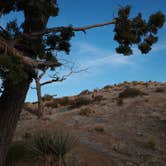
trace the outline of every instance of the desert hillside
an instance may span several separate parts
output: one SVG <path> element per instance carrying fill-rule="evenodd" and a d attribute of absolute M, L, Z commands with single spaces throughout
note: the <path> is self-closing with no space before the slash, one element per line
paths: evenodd
<path fill-rule="evenodd" d="M 42 119 L 38 120 L 35 114 L 23 110 L 15 134 L 14 140 L 30 139 L 37 130 L 45 128 L 51 130 L 55 130 L 60 128 L 68 132 L 79 140 L 79 142 L 70 153 L 68 157 L 68 165 L 71 166 L 165 166 L 166 160 L 166 83 L 148 82 L 132 82 L 130 83 L 126 82 L 121 84 L 112 86 L 105 86 L 104 88 L 95 90 L 92 92 L 86 90 L 79 94 L 79 95 L 57 99 L 47 95 L 43 98 L 44 104 L 44 115 Z M 38 164 L 33 161 L 22 161 L 16 165 L 23 166 L 29 165 L 34 166 Z M 38 103 L 25 103 L 33 109 L 36 109 Z"/>

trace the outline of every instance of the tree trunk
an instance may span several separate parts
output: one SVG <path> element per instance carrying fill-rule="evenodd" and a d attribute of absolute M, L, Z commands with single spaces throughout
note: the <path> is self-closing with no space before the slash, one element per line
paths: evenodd
<path fill-rule="evenodd" d="M 5 162 L 8 149 L 13 137 L 16 126 L 19 119 L 19 116 L 22 109 L 27 92 L 31 81 L 31 79 L 29 79 L 29 80 L 21 82 L 19 85 L 14 85 L 8 80 L 9 81 L 6 80 L 4 84 L 4 90 L 2 95 L 0 98 L 0 166 L 5 166 Z"/>
<path fill-rule="evenodd" d="M 41 92 L 40 79 L 38 78 L 35 79 L 36 84 L 36 88 L 38 100 L 38 118 L 40 119 L 43 115 L 43 104 Z"/>

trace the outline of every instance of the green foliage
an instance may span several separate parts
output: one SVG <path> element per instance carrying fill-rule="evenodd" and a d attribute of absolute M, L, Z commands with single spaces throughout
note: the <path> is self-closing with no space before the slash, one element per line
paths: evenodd
<path fill-rule="evenodd" d="M 17 20 L 13 20 L 13 21 L 7 23 L 6 29 L 9 34 L 8 35 L 14 38 L 18 36 L 20 34 L 20 30 L 17 24 Z"/>
<path fill-rule="evenodd" d="M 66 27 L 61 27 L 61 31 L 57 33 L 53 33 L 49 35 L 48 36 L 46 40 L 47 45 L 52 49 L 55 49 L 59 51 L 65 51 L 68 55 L 70 51 L 70 45 L 71 47 L 70 42 L 71 39 L 74 35 L 74 31 L 73 33 L 72 27 L 64 28 Z"/>
<path fill-rule="evenodd" d="M 131 19 L 129 17 L 131 9 L 131 7 L 130 6 L 126 6 L 126 7 L 119 9 L 117 18 L 115 18 L 116 20 L 114 31 L 115 33 L 114 40 L 118 42 L 120 44 L 119 45 L 116 49 L 117 53 L 123 54 L 126 55 L 131 55 L 133 52 L 131 47 L 133 44 L 137 44 L 140 51 L 145 54 L 149 52 L 151 50 L 151 46 L 158 41 L 158 37 L 154 35 L 158 34 L 157 33 L 159 28 L 161 28 L 164 24 L 165 20 L 165 16 L 162 12 L 158 12 L 150 16 L 148 22 L 143 19 L 142 20 L 142 15 L 140 12 L 135 18 Z"/>

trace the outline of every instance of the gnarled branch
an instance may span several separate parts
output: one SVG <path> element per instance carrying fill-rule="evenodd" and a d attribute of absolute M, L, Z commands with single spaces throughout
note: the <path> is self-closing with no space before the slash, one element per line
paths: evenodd
<path fill-rule="evenodd" d="M 96 24 L 89 25 L 80 27 L 71 27 L 73 26 L 59 27 L 49 28 L 43 31 L 39 32 L 32 33 L 28 34 L 23 34 L 27 37 L 33 36 L 37 36 L 47 34 L 54 32 L 60 32 L 60 31 L 64 29 L 62 28 L 72 28 L 73 31 L 81 31 L 85 32 L 87 30 L 95 28 L 109 25 L 114 24 L 115 24 L 116 20 L 115 19 L 111 20 L 113 21 L 107 22 Z"/>
<path fill-rule="evenodd" d="M 44 69 L 45 67 L 49 67 L 58 66 L 61 64 L 57 62 L 43 61 L 35 60 L 29 57 L 25 56 L 24 55 L 24 54 L 13 47 L 10 46 L 7 42 L 0 40 L 0 51 L 3 52 L 4 52 L 11 56 L 16 56 L 14 57 L 19 58 L 21 63 L 31 68 L 32 69 Z"/>

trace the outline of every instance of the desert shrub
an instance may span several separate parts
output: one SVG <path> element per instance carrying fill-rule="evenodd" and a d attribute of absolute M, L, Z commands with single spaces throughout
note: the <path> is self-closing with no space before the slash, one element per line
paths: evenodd
<path fill-rule="evenodd" d="M 81 109 L 79 113 L 80 115 L 85 116 L 89 116 L 94 113 L 95 113 L 95 111 L 88 107 Z"/>
<path fill-rule="evenodd" d="M 104 132 L 104 127 L 102 126 L 97 126 L 93 129 L 95 129 L 95 131 L 102 133 Z"/>
<path fill-rule="evenodd" d="M 65 97 L 61 98 L 58 100 L 60 105 L 64 106 L 72 104 L 71 103 L 71 99 L 70 101 L 69 97 Z"/>
<path fill-rule="evenodd" d="M 165 88 L 161 87 L 157 87 L 159 88 L 156 88 L 155 92 L 157 92 L 161 93 L 165 92 Z"/>
<path fill-rule="evenodd" d="M 36 133 L 30 140 L 26 141 L 14 142 L 9 149 L 7 156 L 7 166 L 9 166 L 16 165 L 18 161 L 31 160 L 42 161 L 42 162 L 41 166 L 43 163 L 48 166 L 50 165 L 51 166 L 54 162 L 54 165 L 63 166 L 67 165 L 66 164 L 65 158 L 68 153 L 74 148 L 77 142 L 77 139 L 71 136 L 67 133 L 63 131 L 48 132 L 43 130 Z"/>
<path fill-rule="evenodd" d="M 78 140 L 71 136 L 67 133 L 63 131 L 57 131 L 48 133 L 47 131 L 39 131 L 34 137 L 32 141 L 30 146 L 28 148 L 30 152 L 31 150 L 31 158 L 41 158 L 45 160 L 49 159 L 48 163 L 61 163 L 61 165 L 66 165 L 65 157 L 67 153 L 69 153 L 75 146 Z"/>
<path fill-rule="evenodd" d="M 152 150 L 155 150 L 156 146 L 156 141 L 154 137 L 152 136 L 148 138 L 146 142 L 146 147 Z"/>
<path fill-rule="evenodd" d="M 42 98 L 43 101 L 49 101 L 53 99 L 53 96 L 49 95 L 50 94 L 45 94 Z"/>
<path fill-rule="evenodd" d="M 57 108 L 60 104 L 60 106 L 65 106 L 72 105 L 73 101 L 68 97 L 64 97 L 62 98 L 54 99 L 51 101 L 47 103 L 45 103 L 45 106 L 53 108 Z"/>
<path fill-rule="evenodd" d="M 104 97 L 101 95 L 97 95 L 99 96 L 95 96 L 93 97 L 94 101 L 101 102 L 99 101 L 104 100 Z"/>
<path fill-rule="evenodd" d="M 116 102 L 117 100 L 117 106 L 122 106 L 123 104 L 123 99 L 121 98 L 117 98 Z"/>
<path fill-rule="evenodd" d="M 107 90 L 111 88 L 113 86 L 110 85 L 106 85 L 106 87 L 105 85 L 103 89 Z"/>
<path fill-rule="evenodd" d="M 47 103 L 46 102 L 44 106 L 46 107 L 57 108 L 58 106 L 57 102 L 53 101 Z"/>
<path fill-rule="evenodd" d="M 85 97 L 80 97 L 76 98 L 73 102 L 73 104 L 72 102 L 70 108 L 78 108 L 84 105 L 87 105 L 91 103 L 92 101 L 89 99 Z"/>
<path fill-rule="evenodd" d="M 81 94 L 78 95 L 87 95 L 91 93 L 89 90 L 85 90 L 79 93 Z"/>
<path fill-rule="evenodd" d="M 7 160 L 6 158 L 7 163 L 7 166 L 9 166 L 16 165 L 16 161 L 17 162 L 21 160 L 25 160 L 27 155 L 26 146 L 25 142 L 21 141 L 16 141 L 18 142 L 14 142 L 10 145 L 7 155 Z"/>
<path fill-rule="evenodd" d="M 147 95 L 147 94 L 135 88 L 128 88 L 130 87 L 126 88 L 123 92 L 119 93 L 119 98 L 127 98 L 134 97 L 138 96 Z"/>

